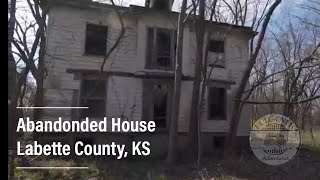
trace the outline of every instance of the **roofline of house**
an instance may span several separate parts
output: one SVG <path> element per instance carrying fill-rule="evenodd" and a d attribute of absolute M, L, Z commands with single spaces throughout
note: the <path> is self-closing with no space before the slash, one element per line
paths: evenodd
<path fill-rule="evenodd" d="M 92 8 L 95 9 L 109 9 L 111 10 L 115 8 L 121 12 L 127 13 L 131 15 L 140 15 L 145 13 L 159 11 L 157 12 L 169 13 L 169 14 L 178 16 L 180 14 L 179 12 L 164 10 L 157 10 L 150 8 L 146 8 L 141 6 L 133 5 L 128 6 L 130 7 L 120 6 L 114 6 L 109 4 L 90 1 L 91 0 L 47 0 L 49 6 L 52 5 L 72 6 L 74 7 L 88 9 Z M 220 26 L 226 28 L 232 28 L 244 31 L 244 32 L 248 33 L 251 38 L 257 35 L 259 33 L 255 31 L 250 27 L 246 26 L 241 26 L 227 23 L 212 21 L 206 20 L 204 21 L 208 24 Z"/>

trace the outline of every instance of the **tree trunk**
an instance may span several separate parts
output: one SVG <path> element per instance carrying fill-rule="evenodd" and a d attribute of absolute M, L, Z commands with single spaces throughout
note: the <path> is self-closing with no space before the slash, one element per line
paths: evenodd
<path fill-rule="evenodd" d="M 36 81 L 37 85 L 36 92 L 34 102 L 34 107 L 42 107 L 43 105 L 43 79 L 41 80 L 40 78 Z M 41 109 L 34 109 L 33 114 L 33 120 L 36 121 L 40 120 L 42 111 Z M 34 140 L 38 140 L 39 137 L 37 133 L 33 133 L 33 136 Z"/>
<path fill-rule="evenodd" d="M 180 103 L 181 89 L 182 66 L 182 47 L 183 43 L 184 25 L 184 20 L 186 9 L 187 1 L 183 0 L 181 10 L 181 12 L 179 16 L 178 27 L 177 47 L 176 51 L 175 72 L 174 86 L 172 111 L 170 125 L 169 138 L 168 153 L 167 160 L 169 163 L 173 163 L 176 161 L 177 143 L 177 130 L 179 114 Z"/>
<path fill-rule="evenodd" d="M 205 52 L 203 66 L 202 70 L 203 74 L 203 79 L 201 87 L 200 100 L 198 106 L 199 111 L 198 114 L 198 151 L 198 158 L 197 156 L 198 163 L 200 163 L 201 157 L 201 129 L 200 131 L 201 123 L 201 114 L 202 116 L 201 108 L 202 110 L 205 102 L 205 96 L 207 84 L 207 70 L 208 58 L 209 44 L 211 33 L 209 32 L 207 36 L 207 43 L 205 48 Z M 210 78 L 209 76 L 208 78 Z"/>
<path fill-rule="evenodd" d="M 261 32 L 259 35 L 256 47 L 248 62 L 248 64 L 245 70 L 240 83 L 236 91 L 234 98 L 237 101 L 234 101 L 232 115 L 231 114 L 230 130 L 226 143 L 226 149 L 227 149 L 226 153 L 231 152 L 229 151 L 235 150 L 236 138 L 237 127 L 238 127 L 241 111 L 241 102 L 238 100 L 241 100 L 244 91 L 250 76 L 251 71 L 256 61 L 256 59 L 260 50 L 268 24 L 273 13 L 276 8 L 281 2 L 281 0 L 276 0 L 271 6 L 268 11 L 262 25 Z"/>
<path fill-rule="evenodd" d="M 211 36 L 211 31 L 208 31 L 207 37 L 206 38 L 206 42 L 204 54 L 203 64 L 201 70 L 202 68 L 202 78 L 203 78 L 201 86 L 200 99 L 198 106 L 199 111 L 198 112 L 198 155 L 197 159 L 198 163 L 199 164 L 201 160 L 201 152 L 202 154 L 201 145 L 201 129 L 200 131 L 201 124 L 201 120 L 202 110 L 205 104 L 205 98 L 207 83 L 207 78 L 210 78 L 213 67 L 210 70 L 209 75 L 208 72 L 208 60 L 209 44 Z M 213 9 L 211 9 L 209 21 L 212 21 L 213 17 L 215 14 L 215 9 L 217 2 L 217 0 L 214 0 L 212 3 L 211 8 Z"/>
<path fill-rule="evenodd" d="M 21 74 L 18 79 L 15 83 L 15 88 L 12 92 L 12 96 L 11 96 L 9 105 L 8 110 L 8 115 L 9 119 L 8 126 L 8 161 L 9 171 L 8 176 L 9 174 L 9 179 L 13 179 L 14 177 L 14 166 L 15 152 L 17 140 L 17 133 L 16 131 L 17 121 L 19 117 L 19 110 L 17 109 L 19 97 L 23 99 L 23 96 L 20 97 L 21 93 L 21 89 L 26 80 L 27 75 L 29 71 L 26 67 L 21 73 Z"/>
<path fill-rule="evenodd" d="M 16 142 L 17 138 L 15 129 L 17 117 L 17 108 L 16 110 L 17 102 L 17 98 L 13 97 L 11 103 L 9 104 L 8 113 L 9 122 L 8 123 L 8 163 L 9 169 L 8 175 L 10 180 L 14 178 L 14 166 L 15 152 Z"/>
<path fill-rule="evenodd" d="M 15 92 L 16 90 L 16 67 L 14 57 L 12 51 L 12 46 L 13 38 L 15 23 L 16 1 L 17 0 L 11 0 L 9 5 L 9 9 L 10 17 L 8 23 L 8 179 L 11 179 L 10 180 L 14 178 L 14 163 L 15 153 L 14 153 L 16 142 L 16 137 L 15 124 L 17 117 L 17 111 L 16 107 L 17 103 L 17 96 Z"/>
<path fill-rule="evenodd" d="M 197 46 L 196 58 L 195 71 L 195 76 L 193 84 L 192 95 L 191 109 L 190 120 L 189 128 L 190 134 L 190 148 L 192 155 L 193 158 L 197 157 L 198 153 L 198 148 L 199 144 L 198 140 L 199 122 L 197 121 L 201 120 L 198 118 L 199 112 L 199 110 L 198 105 L 199 107 L 200 94 L 201 72 L 201 67 L 203 59 L 203 50 L 204 34 L 205 30 L 204 25 L 204 21 L 205 1 L 203 0 L 199 0 L 199 15 L 198 19 L 195 19 L 196 38 Z"/>
<path fill-rule="evenodd" d="M 37 84 L 35 99 L 34 104 L 35 107 L 42 107 L 43 105 L 43 98 L 44 92 L 43 88 L 44 76 L 44 65 L 45 49 L 46 39 L 45 32 L 43 29 L 41 36 L 40 48 L 39 53 L 38 74 L 37 72 L 36 82 Z M 41 109 L 34 109 L 33 116 L 33 118 L 35 121 L 40 119 L 42 111 Z M 36 140 L 38 138 L 35 133 L 33 136 Z M 44 28 L 43 26 L 42 28 Z"/>
<path fill-rule="evenodd" d="M 208 68 L 207 70 L 208 65 L 208 61 L 209 45 L 210 40 L 211 36 L 211 31 L 208 31 L 207 37 L 206 38 L 206 42 L 204 58 L 202 68 L 201 67 L 203 74 L 203 79 L 201 87 L 200 99 L 198 107 L 199 110 L 198 115 L 198 120 L 199 118 L 198 125 L 198 157 L 197 159 L 199 164 L 201 160 L 201 152 L 202 154 L 201 145 L 201 129 L 200 131 L 201 123 L 201 117 L 202 113 L 201 110 L 205 104 L 205 98 L 207 83 L 207 79 L 208 78 L 210 79 L 211 73 L 213 69 L 213 66 L 211 69 L 209 73 L 209 75 L 208 72 Z M 217 0 L 215 0 L 212 2 L 211 9 L 212 7 L 211 11 L 209 21 L 212 21 L 213 17 L 215 14 L 215 9 L 217 2 Z M 208 73 L 208 77 L 207 76 L 207 75 Z"/>

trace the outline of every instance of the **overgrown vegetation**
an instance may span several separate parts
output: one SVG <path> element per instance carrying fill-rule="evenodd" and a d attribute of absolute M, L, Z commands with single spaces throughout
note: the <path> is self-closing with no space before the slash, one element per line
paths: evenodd
<path fill-rule="evenodd" d="M 301 147 L 304 148 L 314 151 L 320 152 L 320 132 L 319 130 L 312 133 L 314 134 L 309 133 L 311 132 L 303 132 L 301 138 Z"/>
<path fill-rule="evenodd" d="M 275 179 L 302 179 L 315 180 L 319 177 L 320 167 L 320 151 L 314 151 L 302 149 L 294 159 L 285 165 L 274 168 L 273 166 L 269 166 L 261 162 L 249 152 L 248 152 L 236 157 L 223 158 L 219 157 L 203 158 L 203 160 L 200 164 L 194 163 L 180 163 L 180 165 L 172 166 L 168 166 L 164 161 L 103 161 L 100 163 L 95 163 L 88 161 L 83 161 L 76 164 L 80 166 L 88 166 L 90 169 L 80 170 L 16 170 L 16 179 L 23 180 L 29 179 L 36 180 L 40 180 L 44 179 L 49 180 L 53 180 L 57 179 L 62 180 L 103 180 L 128 179 L 139 180 L 143 179 L 148 180 L 168 180 L 172 179 L 195 180 L 206 180 L 219 179 L 223 180 L 242 179 L 259 179 L 262 177 L 271 177 Z M 34 165 L 43 165 L 43 164 L 55 166 L 75 166 L 75 161 L 56 160 L 48 160 L 36 161 L 36 160 L 31 163 Z"/>
<path fill-rule="evenodd" d="M 27 170 L 15 169 L 15 175 L 17 180 L 25 180 L 29 179 L 34 180 L 57 180 L 103 180 L 126 179 L 131 179 L 162 180 L 179 179 L 192 180 L 196 179 L 203 180 L 219 179 L 223 180 L 240 179 L 260 179 L 260 177 L 268 176 L 277 179 L 306 179 L 310 180 L 317 179 L 320 175 L 320 131 L 315 131 L 312 138 L 309 132 L 302 133 L 301 140 L 301 148 L 297 156 L 288 163 L 282 166 L 277 167 L 269 166 L 259 161 L 250 151 L 244 152 L 241 155 L 224 158 L 218 155 L 208 158 L 203 158 L 200 164 L 194 163 L 179 163 L 179 165 L 169 166 L 165 161 L 132 161 L 126 160 L 116 161 L 100 159 L 98 160 L 65 160 L 49 159 L 45 157 L 39 157 L 27 159 L 18 158 L 15 163 L 15 166 L 22 166 L 28 163 L 28 166 L 53 166 L 57 167 L 62 166 L 78 166 L 89 167 L 88 169 L 74 170 L 62 169 L 42 170 Z"/>

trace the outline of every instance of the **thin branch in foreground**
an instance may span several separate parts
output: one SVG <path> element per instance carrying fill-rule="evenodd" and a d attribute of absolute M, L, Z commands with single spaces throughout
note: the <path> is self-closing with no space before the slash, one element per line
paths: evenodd
<path fill-rule="evenodd" d="M 121 29 L 117 39 L 116 40 L 115 44 L 113 44 L 113 45 L 109 51 L 108 51 L 104 57 L 102 64 L 100 68 L 101 73 L 103 72 L 104 66 L 106 62 L 106 61 L 111 54 L 116 48 L 119 45 L 120 41 L 124 35 L 125 34 L 125 30 L 123 20 L 119 12 L 115 8 L 115 12 L 117 16 L 121 26 Z M 111 0 L 112 5 L 115 6 L 116 6 L 113 0 Z"/>

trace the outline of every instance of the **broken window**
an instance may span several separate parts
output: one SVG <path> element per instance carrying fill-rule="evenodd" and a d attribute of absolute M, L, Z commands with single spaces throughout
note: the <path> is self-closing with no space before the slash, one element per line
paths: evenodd
<path fill-rule="evenodd" d="M 168 29 L 160 28 L 148 28 L 147 33 L 147 45 L 146 68 L 155 69 L 161 69 L 172 70 L 173 68 L 175 51 L 176 47 L 176 31 Z"/>
<path fill-rule="evenodd" d="M 168 89 L 165 85 L 159 84 L 154 84 L 153 87 L 154 96 L 153 99 L 153 117 L 157 127 L 162 127 L 162 128 L 166 127 L 166 123 L 167 105 L 167 101 Z"/>
<path fill-rule="evenodd" d="M 216 119 L 221 120 L 225 120 L 226 118 L 226 89 L 224 88 L 213 87 L 209 87 L 208 90 L 208 119 L 210 120 L 214 120 Z"/>
<path fill-rule="evenodd" d="M 105 116 L 106 108 L 106 81 L 104 80 L 90 79 L 84 79 L 82 80 L 81 91 L 81 96 L 80 98 L 81 106 L 86 107 L 90 107 L 87 109 L 83 109 L 81 113 L 81 118 L 90 117 L 88 118 L 93 117 L 100 118 Z"/>
<path fill-rule="evenodd" d="M 86 26 L 86 30 L 85 49 L 85 54 L 90 55 L 105 55 L 107 46 L 107 36 L 108 30 L 107 26 L 91 24 L 87 24 Z"/>
<path fill-rule="evenodd" d="M 151 120 L 155 121 L 156 127 L 159 128 L 166 128 L 168 124 L 169 114 L 170 114 L 169 101 L 169 97 L 172 89 L 171 88 L 170 84 L 167 82 L 155 81 L 149 80 L 145 80 L 143 94 L 144 92 L 143 99 L 143 119 L 147 121 Z"/>

